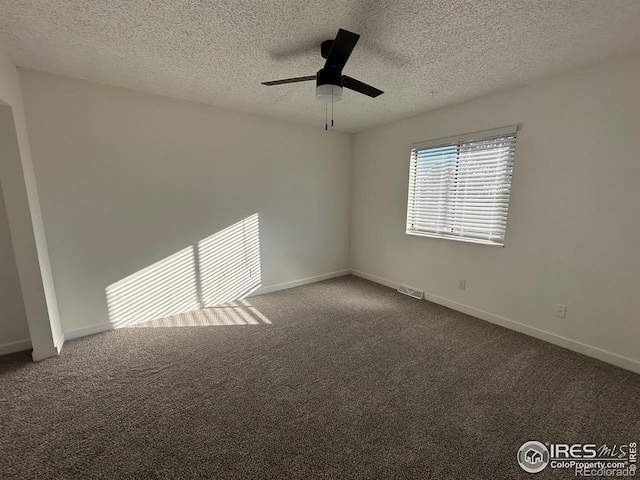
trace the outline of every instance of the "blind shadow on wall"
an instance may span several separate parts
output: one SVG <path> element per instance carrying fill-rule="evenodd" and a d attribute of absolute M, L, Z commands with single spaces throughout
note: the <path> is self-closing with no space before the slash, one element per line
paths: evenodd
<path fill-rule="evenodd" d="M 185 326 L 240 325 L 271 323 L 245 300 L 238 302 L 261 286 L 259 223 L 259 215 L 256 213 L 208 237 L 108 286 L 105 290 L 109 319 L 115 328 L 138 326 Z"/>

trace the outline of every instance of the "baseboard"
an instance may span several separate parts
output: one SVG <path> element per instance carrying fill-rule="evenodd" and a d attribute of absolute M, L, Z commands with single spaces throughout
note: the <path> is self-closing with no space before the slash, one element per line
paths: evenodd
<path fill-rule="evenodd" d="M 30 339 L 26 339 L 24 340 L 16 341 L 3 344 L 0 345 L 0 355 L 4 355 L 17 352 L 28 350 L 32 348 Z"/>
<path fill-rule="evenodd" d="M 351 274 L 383 285 L 395 289 L 399 288 L 399 283 L 370 274 L 360 271 L 351 269 L 350 272 Z"/>
<path fill-rule="evenodd" d="M 350 270 L 346 269 L 325 274 L 270 286 L 262 287 L 251 293 L 248 297 L 265 294 L 296 287 L 329 279 L 350 274 Z M 94 334 L 100 333 L 114 329 L 113 324 L 108 322 L 63 332 L 63 338 L 67 340 L 75 339 Z"/>
<path fill-rule="evenodd" d="M 350 274 L 351 270 L 345 269 L 320 275 L 289 282 L 287 282 L 270 286 L 262 287 L 253 292 L 249 295 L 250 297 L 278 291 L 292 288 L 329 279 Z"/>
<path fill-rule="evenodd" d="M 425 292 L 424 299 L 429 301 L 475 317 L 536 338 L 617 366 L 640 374 L 640 362 L 599 348 L 533 327 L 472 307 L 435 295 Z M 399 286 L 397 282 L 356 270 L 351 270 L 351 274 L 395 289 Z"/>
<path fill-rule="evenodd" d="M 93 325 L 72 330 L 68 330 L 64 332 L 64 336 L 66 340 L 71 340 L 94 334 L 100 333 L 114 329 L 113 324 L 109 322 Z"/>
<path fill-rule="evenodd" d="M 39 348 L 41 349 L 34 348 L 31 353 L 32 359 L 35 362 L 43 361 L 44 360 L 55 357 L 59 354 L 57 350 L 53 345 L 43 348 Z"/>

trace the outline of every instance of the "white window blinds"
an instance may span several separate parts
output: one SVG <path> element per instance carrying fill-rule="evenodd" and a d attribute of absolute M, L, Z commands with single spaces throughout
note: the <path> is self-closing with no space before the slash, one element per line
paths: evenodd
<path fill-rule="evenodd" d="M 515 149 L 517 126 L 503 128 L 415 144 L 411 152 L 406 233 L 497 245 L 503 245 L 504 241 Z"/>

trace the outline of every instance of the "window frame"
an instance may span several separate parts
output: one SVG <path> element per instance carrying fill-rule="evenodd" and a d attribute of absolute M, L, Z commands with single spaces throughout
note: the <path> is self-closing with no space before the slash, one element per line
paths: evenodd
<path fill-rule="evenodd" d="M 406 214 L 405 233 L 409 235 L 444 239 L 500 247 L 504 247 L 506 239 L 506 226 L 512 189 L 515 154 L 515 147 L 518 129 L 517 124 L 504 127 L 473 132 L 421 142 L 412 144 L 410 153 L 407 207 Z M 511 160 L 511 175 L 509 179 L 509 193 L 506 199 L 504 234 L 500 241 L 470 235 L 450 234 L 412 228 L 416 209 L 416 182 L 414 169 L 418 170 L 418 161 L 417 156 L 414 164 L 414 152 L 442 147 L 456 147 L 454 182 L 458 182 L 460 163 L 461 143 L 479 142 L 500 137 L 515 137 L 513 141 L 513 160 Z M 448 193 L 442 196 L 448 199 L 452 197 Z M 413 213 L 410 219 L 410 212 Z M 455 225 L 450 228 L 455 229 Z"/>

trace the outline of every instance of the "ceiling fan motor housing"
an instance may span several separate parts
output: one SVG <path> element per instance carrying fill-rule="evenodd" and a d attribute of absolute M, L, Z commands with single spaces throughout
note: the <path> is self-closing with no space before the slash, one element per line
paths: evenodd
<path fill-rule="evenodd" d="M 334 103 L 340 101 L 343 95 L 342 80 L 341 72 L 334 69 L 322 69 L 317 72 L 316 87 L 316 99 L 325 103 Z"/>
<path fill-rule="evenodd" d="M 327 59 L 332 46 L 333 46 L 333 40 L 326 40 L 321 43 L 321 54 L 322 58 Z"/>

